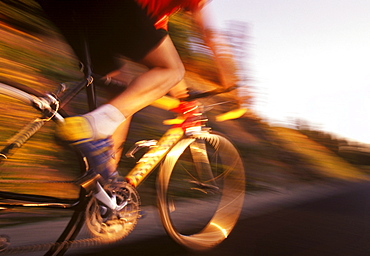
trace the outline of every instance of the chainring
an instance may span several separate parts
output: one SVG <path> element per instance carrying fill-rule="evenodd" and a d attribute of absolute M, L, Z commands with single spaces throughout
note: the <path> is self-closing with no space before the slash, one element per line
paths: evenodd
<path fill-rule="evenodd" d="M 115 200 L 118 207 L 114 210 L 107 207 L 100 202 L 94 197 L 88 204 L 86 210 L 86 226 L 90 233 L 95 237 L 100 239 L 102 243 L 108 243 L 117 241 L 127 236 L 135 227 L 140 216 L 140 200 L 139 195 L 135 188 L 126 182 L 113 182 L 105 185 L 104 189 L 111 199 Z"/>

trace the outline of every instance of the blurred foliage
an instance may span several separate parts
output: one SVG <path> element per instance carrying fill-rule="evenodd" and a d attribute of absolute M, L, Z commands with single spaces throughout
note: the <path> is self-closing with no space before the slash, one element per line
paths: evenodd
<path fill-rule="evenodd" d="M 370 165 L 370 147 L 367 145 L 357 145 L 353 142 L 342 138 L 338 138 L 326 132 L 318 130 L 305 129 L 300 131 L 301 133 L 306 135 L 310 139 L 319 143 L 324 146 L 331 151 L 344 159 L 353 164 L 362 165 Z"/>
<path fill-rule="evenodd" d="M 349 140 L 342 137 L 335 136 L 335 135 L 319 129 L 313 126 L 310 126 L 308 122 L 299 118 L 294 121 L 295 128 L 310 139 L 324 146 L 331 151 L 340 157 L 353 164 L 358 165 L 370 165 L 370 147 L 369 145 Z"/>
<path fill-rule="evenodd" d="M 281 141 L 280 145 L 281 145 L 285 148 L 289 149 L 289 151 L 295 151 L 303 158 L 305 163 L 320 172 L 327 176 L 336 178 L 351 179 L 357 179 L 361 176 L 361 172 L 354 167 L 346 161 L 339 158 L 335 153 L 331 152 L 322 144 L 314 141 L 310 139 L 305 135 L 298 131 L 292 129 L 284 128 L 274 128 L 273 130 L 277 133 Z"/>
<path fill-rule="evenodd" d="M 234 31 L 234 33 L 224 33 L 214 30 L 208 30 L 209 41 L 207 45 L 203 34 L 200 29 L 194 21 L 190 13 L 181 11 L 171 16 L 169 27 L 169 32 L 174 44 L 178 51 L 188 73 L 196 74 L 203 79 L 207 80 L 207 83 L 217 87 L 222 86 L 226 87 L 238 85 L 238 89 L 229 93 L 233 101 L 237 103 L 233 108 L 239 108 L 242 104 L 244 108 L 250 108 L 253 102 L 253 96 L 251 92 L 251 88 L 247 85 L 247 75 L 243 65 L 235 58 L 235 54 L 244 55 L 246 50 L 244 47 L 246 44 L 234 43 L 231 41 L 238 42 L 246 36 L 239 31 Z M 204 87 L 197 84 L 193 84 L 187 81 L 190 88 L 194 88 L 197 90 Z M 239 27 L 235 24 L 230 30 Z M 217 52 L 217 59 L 213 52 L 213 51 Z"/>
<path fill-rule="evenodd" d="M 78 62 L 73 55 L 69 46 L 64 42 L 56 29 L 46 18 L 38 4 L 32 0 L 21 0 L 19 1 L 4 1 L 0 2 L 0 27 L 2 36 L 0 40 L 1 53 L 0 60 L 8 62 L 2 67 L 9 67 L 8 70 L 0 70 L 11 78 L 16 78 L 23 75 L 41 75 L 48 79 L 61 81 L 79 78 L 78 69 Z"/>
<path fill-rule="evenodd" d="M 218 71 L 211 53 L 208 47 L 206 46 L 202 35 L 194 24 L 192 17 L 189 12 L 177 12 L 176 14 L 172 15 L 169 24 L 169 32 L 174 44 L 180 55 L 187 70 L 191 72 L 195 72 L 207 79 L 216 83 L 220 83 Z"/>
<path fill-rule="evenodd" d="M 75 153 L 65 146 L 56 142 L 54 136 L 54 123 L 46 123 L 23 147 L 15 150 L 8 160 L 1 162 L 0 167 L 0 177 L 5 183 L 0 184 L 3 190 L 10 190 L 14 192 L 35 193 L 46 195 L 62 196 L 68 198 L 76 198 L 77 188 L 73 184 L 62 183 L 57 184 L 51 183 L 41 185 L 37 183 L 19 183 L 16 181 L 63 181 L 75 179 L 80 171 L 78 162 Z M 0 144 L 1 149 L 8 143 L 10 138 L 18 131 L 41 115 L 32 108 L 9 98 L 0 95 L 0 127 L 1 131 Z M 50 185 L 51 190 L 47 189 Z"/>
<path fill-rule="evenodd" d="M 48 25 L 48 21 L 44 18 L 41 10 L 36 2 L 31 0 L 20 0 L 16 1 L 12 0 L 2 0 L 0 3 L 1 9 L 0 20 L 4 25 L 8 25 L 8 29 L 13 29 L 22 32 L 29 37 L 40 35 L 44 34 L 45 32 L 50 33 Z"/>
<path fill-rule="evenodd" d="M 59 82 L 79 79 L 81 75 L 78 69 L 78 62 L 53 26 L 45 19 L 39 6 L 33 0 L 22 0 L 18 1 L 0 1 L 0 81 L 11 84 L 18 83 L 28 86 L 41 92 L 56 92 Z M 6 182 L 1 184 L 2 189 L 16 192 L 33 193 L 70 198 L 76 198 L 77 189 L 74 185 L 66 183 L 46 183 L 41 186 L 37 183 L 13 183 L 12 180 L 61 181 L 75 179 L 80 171 L 75 153 L 63 144 L 55 143 L 54 132 L 54 123 L 49 122 L 21 148 L 16 151 L 8 160 L 0 164 L 0 176 Z M 11 137 L 23 127 L 40 116 L 34 109 L 4 96 L 0 96 L 0 126 L 1 132 L 0 147 L 2 148 Z"/>

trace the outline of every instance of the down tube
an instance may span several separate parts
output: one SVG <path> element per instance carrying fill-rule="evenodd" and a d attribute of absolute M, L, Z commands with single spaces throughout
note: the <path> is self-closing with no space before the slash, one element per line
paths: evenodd
<path fill-rule="evenodd" d="M 156 146 L 152 148 L 139 160 L 137 164 L 130 172 L 125 178 L 128 183 L 135 187 L 139 186 L 142 181 L 149 175 L 169 151 L 183 136 L 184 132 L 182 128 L 171 128 L 166 132 L 158 142 Z"/>

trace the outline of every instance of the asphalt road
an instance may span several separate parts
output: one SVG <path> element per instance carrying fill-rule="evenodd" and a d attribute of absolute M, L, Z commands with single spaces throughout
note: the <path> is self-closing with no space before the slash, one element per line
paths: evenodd
<path fill-rule="evenodd" d="M 143 231 L 131 234 L 139 240 L 124 241 L 118 245 L 87 251 L 73 253 L 69 255 L 108 255 L 112 256 L 119 255 L 134 256 L 141 255 L 172 255 L 210 255 L 214 256 L 221 255 L 265 256 L 269 255 L 300 256 L 370 256 L 370 182 L 352 184 L 343 184 L 332 186 L 325 185 L 309 186 L 298 189 L 288 189 L 262 195 L 247 195 L 246 202 L 241 219 L 234 230 L 225 242 L 211 251 L 204 253 L 197 253 L 188 251 L 178 246 L 165 234 L 160 232 L 154 236 L 146 235 Z M 158 228 L 155 224 L 148 227 L 149 230 Z"/>
<path fill-rule="evenodd" d="M 154 207 L 146 208 L 147 216 L 139 221 L 137 228 L 124 240 L 116 244 L 103 247 L 94 247 L 69 250 L 65 255 L 76 256 L 96 256 L 105 255 L 114 256 L 118 255 L 133 256 L 159 255 L 164 256 L 190 255 L 215 256 L 220 255 L 267 256 L 271 255 L 298 256 L 370 256 L 370 182 L 353 183 L 319 184 L 291 188 L 281 189 L 274 192 L 266 192 L 246 195 L 244 208 L 240 220 L 232 233 L 221 245 L 210 251 L 202 253 L 197 253 L 186 250 L 172 241 L 163 230 L 156 211 Z M 30 227 L 28 231 L 20 227 L 18 234 L 28 239 L 38 240 L 39 235 L 33 235 L 35 230 L 47 230 L 41 233 L 49 238 L 53 236 L 54 227 L 65 225 L 61 222 L 50 221 L 43 224 L 35 223 L 38 227 Z M 43 255 L 42 251 L 37 253 L 27 253 L 18 255 Z"/>

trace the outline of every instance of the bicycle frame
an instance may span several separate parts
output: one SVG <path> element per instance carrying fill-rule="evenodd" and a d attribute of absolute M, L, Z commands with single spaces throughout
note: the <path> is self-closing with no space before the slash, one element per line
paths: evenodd
<path fill-rule="evenodd" d="M 8 144 L 0 151 L 0 161 L 7 159 L 14 149 L 19 148 L 48 121 L 52 120 L 59 122 L 63 122 L 62 108 L 85 87 L 88 91 L 88 102 L 91 109 L 95 107 L 95 97 L 93 80 L 90 76 L 70 90 L 68 93 L 57 96 L 61 93 L 44 95 L 35 91 L 30 88 L 19 85 L 10 86 L 0 83 L 0 93 L 7 95 L 16 96 L 21 100 L 27 102 L 41 112 L 42 116 L 32 121 L 10 139 Z M 128 183 L 135 187 L 139 186 L 144 179 L 150 174 L 166 155 L 169 151 L 185 134 L 189 135 L 193 132 L 199 132 L 205 121 L 201 115 L 198 106 L 191 103 L 184 103 L 178 107 L 177 112 L 184 113 L 185 119 L 181 122 L 172 126 L 162 137 L 157 143 L 151 145 L 151 149 L 143 156 L 125 178 Z M 33 206 L 42 207 L 73 208 L 78 206 L 78 202 L 64 201 L 60 199 L 34 195 L 25 195 L 0 191 L 0 196 L 14 200 L 31 201 L 33 203 L 14 203 L 8 204 L 0 203 L 0 206 L 7 207 L 23 206 L 28 207 Z M 115 207 L 104 195 L 104 190 L 98 186 L 97 198 L 110 207 Z M 99 178 L 91 174 L 92 179 L 88 176 L 80 181 L 81 186 L 89 190 L 88 186 Z M 28 92 L 38 97 L 30 97 L 21 91 Z M 63 92 L 63 85 L 60 91 Z"/>
<path fill-rule="evenodd" d="M 70 245 L 70 243 L 64 243 L 67 241 L 74 241 L 84 223 L 85 217 L 85 210 L 93 195 L 100 201 L 108 207 L 114 210 L 117 206 L 116 203 L 110 199 L 106 192 L 98 182 L 99 176 L 88 172 L 78 182 L 80 185 L 80 194 L 77 200 L 67 200 L 53 197 L 36 195 L 22 194 L 4 191 L 0 191 L 0 198 L 9 199 L 0 203 L 0 209 L 19 207 L 43 207 L 75 210 L 68 224 L 54 245 L 48 251 L 45 255 L 63 255 Z M 10 137 L 9 142 L 0 152 L 0 163 L 8 158 L 15 149 L 19 148 L 48 121 L 52 120 L 58 122 L 63 122 L 62 107 L 64 106 L 83 89 L 87 88 L 88 103 L 91 110 L 95 105 L 95 89 L 90 75 L 85 80 L 78 84 L 67 93 L 60 96 L 53 94 L 44 95 L 30 88 L 17 84 L 13 87 L 0 83 L 0 94 L 12 96 L 32 106 L 41 112 L 41 116 L 32 121 L 11 138 Z M 59 92 L 63 92 L 63 84 L 62 88 Z M 180 139 L 181 134 L 177 135 Z M 161 157 L 165 155 L 164 151 Z"/>
<path fill-rule="evenodd" d="M 96 108 L 95 86 L 93 81 L 87 45 L 85 51 L 86 51 L 84 71 L 84 80 L 67 89 L 63 83 L 58 91 L 54 93 L 44 94 L 20 84 L 13 83 L 9 86 L 0 82 L 0 93 L 16 98 L 32 106 L 41 113 L 40 117 L 33 120 L 8 140 L 7 144 L 0 150 L 0 163 L 10 157 L 14 150 L 23 146 L 47 121 L 63 122 L 67 115 L 62 109 L 81 91 L 86 88 L 87 96 L 87 102 L 90 111 Z M 27 207 L 43 207 L 74 210 L 74 212 L 70 221 L 56 242 L 45 255 L 63 255 L 77 236 L 85 220 L 85 211 L 91 201 L 94 197 L 110 209 L 115 210 L 117 205 L 107 194 L 105 190 L 99 182 L 100 175 L 88 170 L 86 162 L 82 161 L 86 165 L 82 167 L 84 174 L 77 182 L 80 187 L 80 193 L 78 199 L 70 200 L 47 196 L 14 193 L 0 190 L 0 198 L 11 199 L 0 202 L 0 208 Z M 132 155 L 137 148 L 150 147 L 149 151 L 143 155 L 132 170 L 124 177 L 128 184 L 134 187 L 140 186 L 148 175 L 152 173 L 158 165 L 177 144 L 182 138 L 189 136 L 192 141 L 191 134 L 207 133 L 209 131 L 203 127 L 205 122 L 199 107 L 190 102 L 179 106 L 177 112 L 183 114 L 185 118 L 182 122 L 172 125 L 159 141 L 146 141 L 138 142 L 136 149 L 132 149 L 128 154 Z M 197 171 L 202 170 L 206 176 L 208 171 L 198 165 L 208 162 L 205 146 L 202 142 L 196 142 L 190 146 L 191 153 L 198 162 L 194 164 Z M 235 87 L 231 87 L 225 90 L 199 94 L 196 98 L 200 98 L 230 91 Z"/>
<path fill-rule="evenodd" d="M 128 183 L 135 187 L 139 186 L 142 181 L 149 175 L 162 160 L 172 148 L 184 135 L 188 136 L 196 132 L 201 132 L 206 119 L 203 117 L 198 105 L 193 102 L 184 102 L 178 106 L 176 112 L 180 112 L 184 115 L 184 119 L 177 124 L 173 125 L 161 138 L 155 145 L 152 145 L 151 149 L 145 154 L 141 158 L 136 165 L 129 173 L 125 178 Z M 130 155 L 133 153 L 129 152 L 128 154 Z"/>
<path fill-rule="evenodd" d="M 92 171 L 86 171 L 86 165 L 84 169 L 85 173 L 78 181 L 80 188 L 80 194 L 77 200 L 68 200 L 52 197 L 36 195 L 31 195 L 0 191 L 0 197 L 13 200 L 10 202 L 0 202 L 0 208 L 25 207 L 44 207 L 66 209 L 74 210 L 71 220 L 53 247 L 48 251 L 46 255 L 63 255 L 70 245 L 67 241 L 74 241 L 85 221 L 85 210 L 90 201 L 94 197 L 106 206 L 113 210 L 117 209 L 117 205 L 115 201 L 110 198 L 99 182 L 100 176 Z M 65 93 L 60 95 L 64 91 L 63 84 L 61 90 L 55 94 L 41 94 L 27 87 L 20 85 L 10 86 L 0 83 L 0 94 L 9 95 L 29 104 L 41 112 L 41 117 L 37 118 L 31 122 L 10 139 L 8 144 L 0 151 L 0 162 L 8 158 L 14 149 L 19 148 L 48 121 L 63 122 L 65 114 L 62 108 L 79 93 L 82 89 L 87 88 L 88 92 L 88 98 L 90 109 L 95 108 L 95 90 L 92 77 L 88 75 L 84 81 L 76 85 Z M 201 134 L 208 133 L 209 129 L 204 127 L 205 119 L 200 108 L 194 101 L 180 103 L 174 111 L 182 114 L 184 118 L 172 126 L 158 141 L 142 141 L 137 143 L 135 148 L 128 152 L 126 155 L 133 155 L 138 148 L 145 147 L 150 147 L 149 151 L 142 156 L 135 166 L 124 178 L 132 187 L 138 187 L 166 156 L 175 145 L 184 137 L 191 137 L 192 134 Z M 194 147 L 190 147 L 191 153 L 198 162 L 196 166 L 197 172 L 202 171 L 204 175 L 212 175 L 211 171 L 200 167 L 199 164 L 203 163 L 207 163 L 206 151 L 204 147 L 197 142 Z M 222 93 L 222 91 L 215 91 L 212 95 Z M 173 102 L 172 108 L 177 104 Z M 198 97 L 204 97 L 203 93 Z"/>
<path fill-rule="evenodd" d="M 27 103 L 40 111 L 42 116 L 32 121 L 10 139 L 8 144 L 0 151 L 0 163 L 9 157 L 13 150 L 20 147 L 48 121 L 52 120 L 57 121 L 63 121 L 62 110 L 59 110 L 84 88 L 87 88 L 88 99 L 90 108 L 95 106 L 95 96 L 91 76 L 81 82 L 73 88 L 67 94 L 63 95 L 58 99 L 56 95 L 52 94 L 43 95 L 37 91 L 19 84 L 13 84 L 10 86 L 0 83 L 0 94 L 8 95 Z M 66 209 L 72 209 L 74 212 L 69 222 L 53 246 L 49 249 L 45 255 L 63 255 L 70 245 L 68 242 L 75 240 L 84 223 L 85 217 L 84 209 L 93 197 L 89 196 L 92 192 L 85 187 L 81 185 L 79 196 L 76 200 L 67 200 L 53 197 L 36 195 L 22 194 L 4 191 L 0 191 L 0 197 L 12 200 L 9 202 L 0 202 L 0 209 L 19 207 L 42 207 Z M 65 87 L 61 85 L 62 90 Z"/>
<path fill-rule="evenodd" d="M 177 120 L 158 141 L 139 141 L 126 155 L 132 156 L 137 150 L 143 147 L 151 147 L 140 159 L 132 170 L 125 176 L 126 186 L 131 187 L 132 194 L 136 193 L 135 188 L 142 184 L 146 177 L 164 160 L 159 176 L 158 204 L 161 211 L 162 222 L 165 228 L 175 240 L 182 244 L 187 244 L 187 240 L 171 227 L 170 218 L 164 204 L 167 200 L 162 188 L 168 188 L 162 184 L 168 182 L 167 178 L 171 175 L 173 166 L 169 166 L 174 162 L 174 158 L 176 162 L 187 146 L 194 165 L 193 170 L 201 177 L 210 182 L 205 184 L 197 180 L 191 183 L 202 188 L 213 189 L 218 189 L 217 184 L 213 182 L 215 177 L 212 170 L 207 148 L 209 144 L 203 140 L 212 134 L 204 125 L 206 120 L 203 115 L 202 110 L 195 101 L 184 102 L 180 103 L 177 101 L 172 103 L 171 109 L 175 107 L 174 112 L 180 113 L 183 118 Z M 116 201 L 114 196 L 109 196 L 108 190 L 99 183 L 100 175 L 85 167 L 83 176 L 76 181 L 69 181 L 80 185 L 80 196 L 75 200 L 67 200 L 53 197 L 14 193 L 0 190 L 0 198 L 13 200 L 0 202 L 0 209 L 16 207 L 48 207 L 74 210 L 73 214 L 68 224 L 56 242 L 52 244 L 45 255 L 63 255 L 74 242 L 94 241 L 98 243 L 100 238 L 96 237 L 84 240 L 75 240 L 84 224 L 91 226 L 90 211 L 95 209 L 95 204 L 102 205 L 113 212 L 122 210 L 124 206 Z M 34 120 L 10 139 L 8 144 L 0 152 L 0 162 L 8 158 L 13 150 L 20 147 L 48 121 L 63 122 L 65 114 L 62 108 L 85 87 L 93 91 L 88 97 L 91 102 L 90 107 L 95 105 L 94 93 L 94 85 L 89 77 L 68 91 L 62 90 L 57 94 L 41 94 L 27 87 L 14 87 L 0 83 L 0 94 L 4 94 L 29 104 L 41 112 L 41 117 Z M 228 198 L 223 196 L 221 205 L 205 229 L 200 232 L 200 240 L 194 241 L 190 238 L 189 242 L 198 246 L 197 248 L 209 248 L 204 243 L 198 244 L 214 232 L 214 223 L 223 223 L 225 212 L 229 208 L 223 206 L 230 205 Z M 241 208 L 241 194 L 236 194 L 234 199 L 237 209 L 229 220 L 225 222 L 229 233 L 235 224 Z M 200 94 L 192 98 L 200 98 L 226 92 L 224 91 L 216 90 Z M 223 228 L 214 239 L 214 243 L 218 243 L 226 238 Z M 211 138 L 211 144 L 218 147 L 219 140 Z M 136 208 L 135 221 L 140 217 L 139 208 Z M 7 241 L 6 237 L 0 235 L 0 246 L 2 240 Z M 229 186 L 234 186 L 228 181 Z M 238 185 L 244 187 L 243 183 Z M 230 155 L 226 155 L 227 160 Z"/>

